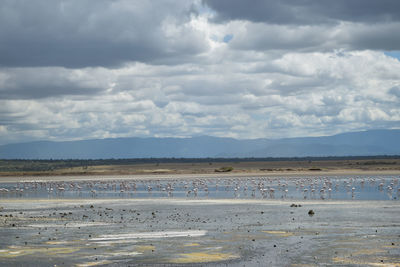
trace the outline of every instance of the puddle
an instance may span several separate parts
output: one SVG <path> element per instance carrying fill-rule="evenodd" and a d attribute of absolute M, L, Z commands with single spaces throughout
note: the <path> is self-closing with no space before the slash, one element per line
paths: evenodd
<path fill-rule="evenodd" d="M 188 243 L 190 244 L 185 244 L 184 247 L 196 247 L 201 245 L 197 243 Z"/>
<path fill-rule="evenodd" d="M 52 247 L 54 248 L 45 247 L 39 248 L 41 247 L 24 247 L 10 246 L 9 249 L 3 250 L 0 253 L 0 258 L 12 258 L 17 257 L 34 254 L 40 254 L 41 256 L 52 255 L 67 254 L 71 254 L 76 252 L 80 250 L 82 248 L 60 247 Z"/>
<path fill-rule="evenodd" d="M 180 258 L 173 259 L 169 262 L 174 263 L 203 263 L 212 262 L 225 261 L 239 258 L 239 256 L 233 254 L 225 253 L 218 253 L 198 252 L 194 252 L 190 253 L 185 253 L 179 254 Z"/>
<path fill-rule="evenodd" d="M 137 246 L 136 248 L 138 252 L 143 253 L 149 251 L 153 251 L 155 250 L 155 246 L 147 245 L 143 245 L 141 246 Z"/>
<path fill-rule="evenodd" d="M 87 262 L 74 265 L 77 267 L 87 267 L 103 265 L 111 264 L 112 262 L 113 261 L 103 260 L 101 261 Z"/>
<path fill-rule="evenodd" d="M 204 236 L 207 232 L 208 231 L 200 230 L 195 230 L 191 231 L 170 231 L 160 232 L 134 233 L 124 234 L 106 235 L 102 235 L 96 238 L 94 238 L 88 239 L 91 241 L 101 241 L 114 240 L 137 239 L 155 239 L 162 238 L 185 237 L 195 237 Z"/>
<path fill-rule="evenodd" d="M 291 236 L 294 234 L 289 232 L 283 231 L 262 231 L 263 233 L 267 233 L 273 235 L 281 237 L 286 237 Z"/>
<path fill-rule="evenodd" d="M 63 224 L 29 224 L 24 227 L 37 228 L 58 228 L 62 227 L 69 228 L 91 227 L 98 226 L 104 226 L 109 225 L 111 224 L 95 222 L 79 223 L 67 222 Z"/>
<path fill-rule="evenodd" d="M 336 257 L 332 259 L 333 262 L 339 264 L 353 265 L 366 266 L 389 267 L 398 267 L 400 266 L 400 262 L 391 262 L 389 258 L 383 257 L 375 257 L 371 259 L 367 258 L 363 259 L 356 259 L 346 258 Z"/>

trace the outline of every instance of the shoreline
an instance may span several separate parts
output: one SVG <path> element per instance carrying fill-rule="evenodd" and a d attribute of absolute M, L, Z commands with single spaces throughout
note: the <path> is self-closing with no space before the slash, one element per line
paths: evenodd
<path fill-rule="evenodd" d="M 2 199 L 2 203 L 6 204 L 19 203 L 29 203 L 35 200 L 35 204 L 60 204 L 65 203 L 88 204 L 93 204 L 112 203 L 117 204 L 122 203 L 127 204 L 130 202 L 165 205 L 177 204 L 198 205 L 235 205 L 242 204 L 273 205 L 280 205 L 289 206 L 294 203 L 304 206 L 309 205 L 333 205 L 337 206 L 342 205 L 348 205 L 350 204 L 355 207 L 357 206 L 374 205 L 385 203 L 387 207 L 399 207 L 398 202 L 391 200 L 356 200 L 334 199 L 323 199 L 325 200 L 317 199 L 253 199 L 217 198 L 201 198 L 193 199 L 181 198 L 162 198 L 163 202 L 160 202 L 160 198 L 21 198 L 6 198 Z"/>

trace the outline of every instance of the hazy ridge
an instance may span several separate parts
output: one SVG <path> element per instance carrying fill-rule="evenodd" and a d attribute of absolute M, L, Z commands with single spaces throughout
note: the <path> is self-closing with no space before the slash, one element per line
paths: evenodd
<path fill-rule="evenodd" d="M 373 130 L 369 131 L 346 133 L 331 136 L 276 139 L 262 139 L 240 140 L 236 139 L 205 136 L 188 138 L 118 138 L 60 142 L 42 141 L 4 145 L 0 146 L 0 158 L 5 159 L 94 159 L 117 158 L 165 158 L 169 157 L 182 158 L 229 157 L 289 157 L 330 156 L 358 156 L 381 155 L 400 155 L 400 130 Z"/>

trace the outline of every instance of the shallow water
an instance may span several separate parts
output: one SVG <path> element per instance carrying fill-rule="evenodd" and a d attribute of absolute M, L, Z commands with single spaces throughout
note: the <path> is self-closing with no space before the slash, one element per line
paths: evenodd
<path fill-rule="evenodd" d="M 80 198 L 84 199 L 97 198 L 170 198 L 201 199 L 207 198 L 214 199 L 291 199 L 295 200 L 306 199 L 357 200 L 398 200 L 400 196 L 399 176 L 327 176 L 323 177 L 311 176 L 309 177 L 275 177 L 215 178 L 208 178 L 169 180 L 146 180 L 130 179 L 117 180 L 60 181 L 56 182 L 42 181 L 36 181 L 13 183 L 0 183 L 0 198 L 49 198 L 60 199 Z"/>

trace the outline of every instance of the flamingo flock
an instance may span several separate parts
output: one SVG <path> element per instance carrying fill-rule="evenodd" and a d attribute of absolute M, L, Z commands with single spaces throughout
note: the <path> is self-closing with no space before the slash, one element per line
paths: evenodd
<path fill-rule="evenodd" d="M 348 198 L 357 199 L 357 196 L 378 193 L 382 195 L 378 199 L 400 199 L 399 177 L 270 177 L 257 177 L 233 178 L 208 178 L 186 179 L 164 179 L 142 180 L 138 179 L 110 180 L 64 181 L 59 182 L 49 181 L 29 181 L 12 184 L 0 184 L 0 197 L 94 197 L 182 197 L 191 198 L 200 197 L 223 198 L 247 198 L 318 199 L 333 199 Z"/>

